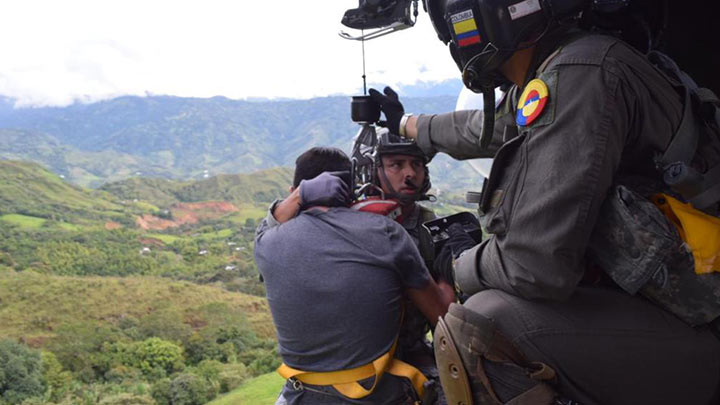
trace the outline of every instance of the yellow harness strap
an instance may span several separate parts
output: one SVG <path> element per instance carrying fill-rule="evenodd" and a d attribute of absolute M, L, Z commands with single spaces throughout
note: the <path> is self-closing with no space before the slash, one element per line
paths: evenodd
<path fill-rule="evenodd" d="M 428 380 L 418 369 L 393 357 L 397 343 L 396 339 L 390 350 L 369 364 L 350 369 L 327 372 L 312 372 L 295 369 L 283 364 L 276 370 L 284 379 L 293 378 L 307 384 L 325 386 L 332 386 L 343 395 L 352 399 L 358 399 L 370 395 L 376 387 L 379 380 L 384 373 L 407 378 L 412 384 L 418 396 L 422 398 L 424 391 L 424 383 Z M 373 384 L 368 390 L 357 382 L 375 376 Z"/>
<path fill-rule="evenodd" d="M 665 194 L 656 194 L 651 199 L 676 227 L 681 237 L 691 249 L 694 257 L 696 274 L 707 274 L 715 271 L 720 273 L 720 218 L 714 217 L 695 209 L 689 204 L 681 202 L 672 197 Z"/>

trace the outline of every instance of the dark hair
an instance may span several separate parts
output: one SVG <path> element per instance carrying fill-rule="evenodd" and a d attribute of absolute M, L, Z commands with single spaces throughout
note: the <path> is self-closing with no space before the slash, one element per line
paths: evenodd
<path fill-rule="evenodd" d="M 332 147 L 313 147 L 302 154 L 296 159 L 295 166 L 295 172 L 293 182 L 293 187 L 297 188 L 301 181 L 311 179 L 326 171 L 345 171 L 349 172 L 351 165 L 349 158 L 342 150 Z"/>

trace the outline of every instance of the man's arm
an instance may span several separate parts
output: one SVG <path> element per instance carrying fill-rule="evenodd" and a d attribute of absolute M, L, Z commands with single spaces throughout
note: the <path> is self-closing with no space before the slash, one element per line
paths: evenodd
<path fill-rule="evenodd" d="M 291 192 L 289 196 L 275 205 L 274 210 L 270 213 L 279 224 L 283 223 L 295 217 L 300 210 L 301 205 L 300 188 L 298 187 Z"/>
<path fill-rule="evenodd" d="M 431 279 L 425 288 L 407 288 L 406 293 L 413 303 L 423 314 L 434 327 L 439 317 L 446 314 L 450 304 L 455 301 L 455 294 L 453 288 L 447 283 L 443 281 L 436 283 Z"/>
<path fill-rule="evenodd" d="M 418 145 L 427 156 L 432 156 L 438 152 L 444 152 L 457 159 L 485 158 L 492 157 L 509 136 L 513 136 L 516 126 L 514 122 L 514 105 L 518 87 L 513 86 L 503 97 L 495 109 L 495 122 L 491 144 L 486 148 L 481 148 L 479 143 L 483 130 L 484 111 L 478 110 L 457 111 L 443 114 L 412 116 L 404 113 L 404 109 L 395 92 L 388 88 L 384 89 L 385 95 L 373 89 L 369 93 L 380 106 L 387 119 L 380 124 L 386 126 L 392 132 L 416 140 Z M 514 131 L 506 135 L 506 127 Z"/>
<path fill-rule="evenodd" d="M 406 129 L 408 136 L 416 139 L 418 145 L 426 155 L 431 156 L 438 152 L 442 152 L 460 160 L 476 158 L 492 158 L 504 141 L 505 126 L 515 127 L 511 113 L 498 111 L 494 127 L 493 136 L 490 146 L 486 149 L 480 148 L 479 141 L 482 132 L 484 115 L 482 110 L 465 110 L 433 115 L 422 115 L 410 117 Z"/>
<path fill-rule="evenodd" d="M 383 249 L 391 260 L 400 278 L 406 294 L 434 327 L 438 317 L 444 315 L 447 311 L 450 303 L 455 302 L 455 289 L 442 279 L 436 283 L 432 278 L 417 247 L 405 229 L 395 222 L 388 220 L 387 234 L 388 238 L 387 243 L 382 243 Z"/>
<path fill-rule="evenodd" d="M 286 222 L 295 217 L 300 210 L 301 203 L 300 200 L 299 189 L 294 189 L 286 199 L 281 200 L 277 200 L 271 204 L 265 218 L 260 223 L 256 229 L 255 236 L 259 237 L 267 230 Z"/>
<path fill-rule="evenodd" d="M 328 172 L 324 172 L 312 179 L 301 181 L 297 188 L 291 189 L 291 193 L 286 199 L 275 201 L 270 207 L 266 216 L 261 222 L 256 230 L 256 238 L 260 236 L 268 229 L 288 221 L 296 216 L 303 206 L 307 207 L 312 205 L 333 206 L 345 205 L 349 199 L 349 187 L 338 175 L 343 173 Z"/>

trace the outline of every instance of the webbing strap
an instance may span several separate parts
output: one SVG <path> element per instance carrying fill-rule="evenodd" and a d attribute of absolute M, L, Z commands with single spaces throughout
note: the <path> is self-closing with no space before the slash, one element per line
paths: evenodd
<path fill-rule="evenodd" d="M 708 208 L 720 201 L 720 183 L 717 183 L 709 189 L 704 191 L 698 195 L 688 200 L 695 207 L 701 210 Z"/>
<path fill-rule="evenodd" d="M 696 155 L 700 138 L 702 119 L 716 122 L 709 127 L 720 126 L 720 100 L 712 90 L 699 87 L 686 73 L 682 72 L 674 61 L 660 52 L 651 52 L 647 57 L 660 71 L 668 77 L 675 87 L 682 88 L 683 96 L 683 111 L 680 123 L 667 148 L 656 160 L 657 167 L 667 175 L 668 170 L 672 170 L 672 166 L 681 163 L 689 167 Z M 685 185 L 681 183 L 668 183 L 672 188 L 698 209 L 706 209 L 720 202 L 720 165 L 709 169 L 696 181 L 692 181 Z"/>
<path fill-rule="evenodd" d="M 428 381 L 425 375 L 413 366 L 398 359 L 393 359 L 387 371 L 388 374 L 406 378 L 410 381 L 416 392 L 419 398 L 423 398 L 425 393 L 425 383 Z"/>
<path fill-rule="evenodd" d="M 419 397 L 424 396 L 424 383 L 428 380 L 418 369 L 393 357 L 397 344 L 397 338 L 390 350 L 369 364 L 350 369 L 326 372 L 311 372 L 295 369 L 283 364 L 276 370 L 284 379 L 293 378 L 307 384 L 325 386 L 332 386 L 343 395 L 352 399 L 358 399 L 370 395 L 374 391 L 381 376 L 385 373 L 407 378 L 412 384 Z M 374 376 L 373 384 L 368 390 L 357 382 Z"/>
<path fill-rule="evenodd" d="M 709 103 L 714 104 L 720 106 L 720 100 L 716 94 L 712 90 L 705 88 L 699 88 L 695 91 L 699 100 L 703 103 Z"/>
<path fill-rule="evenodd" d="M 683 115 L 679 126 L 665 151 L 660 158 L 661 167 L 663 168 L 669 164 L 676 162 L 682 162 L 689 165 L 696 152 L 699 135 L 698 136 L 695 118 L 693 115 L 691 97 L 689 89 L 685 86 L 685 97 L 683 105 Z"/>
<path fill-rule="evenodd" d="M 277 370 L 280 375 L 285 378 L 294 378 L 306 384 L 325 386 L 331 385 L 342 394 L 348 398 L 357 399 L 370 395 L 375 389 L 380 378 L 388 368 L 396 347 L 397 339 L 396 339 L 390 350 L 370 363 L 365 365 L 350 369 L 327 372 L 311 372 L 295 369 L 283 364 Z M 373 383 L 370 389 L 366 389 L 357 382 L 358 381 L 375 376 Z"/>
<path fill-rule="evenodd" d="M 693 110 L 692 101 L 692 92 L 696 92 L 698 86 L 688 75 L 683 72 L 671 58 L 660 52 L 655 51 L 648 54 L 649 61 L 661 71 L 675 86 L 683 88 L 683 113 L 680 124 L 678 128 L 665 151 L 659 159 L 658 162 L 661 169 L 672 163 L 679 162 L 685 163 L 689 165 L 696 152 L 699 135 Z"/>
<path fill-rule="evenodd" d="M 689 199 L 689 202 L 696 208 L 701 210 L 710 207 L 720 201 L 720 165 L 718 165 L 704 173 L 703 187 L 703 191 Z"/>

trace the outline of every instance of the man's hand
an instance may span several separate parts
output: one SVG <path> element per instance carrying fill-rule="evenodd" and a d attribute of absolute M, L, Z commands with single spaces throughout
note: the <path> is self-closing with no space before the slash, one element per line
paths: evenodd
<path fill-rule="evenodd" d="M 315 205 L 326 206 L 342 206 L 347 205 L 350 200 L 349 186 L 339 176 L 347 172 L 324 172 L 312 179 L 301 181 L 298 187 L 300 196 L 300 206 L 304 208 Z"/>
<path fill-rule="evenodd" d="M 379 121 L 378 124 L 389 129 L 391 133 L 398 135 L 400 134 L 400 123 L 404 113 L 404 107 L 400 102 L 397 93 L 389 87 L 385 87 L 384 91 L 384 95 L 374 89 L 370 89 L 369 93 L 372 98 L 380 107 L 386 118 L 386 121 Z"/>
<path fill-rule="evenodd" d="M 448 228 L 449 239 L 445 243 L 439 254 L 435 259 L 433 267 L 436 274 L 441 278 L 454 285 L 454 280 L 453 259 L 457 259 L 464 251 L 473 247 L 478 243 L 466 232 L 461 224 L 457 223 L 453 223 Z"/>

